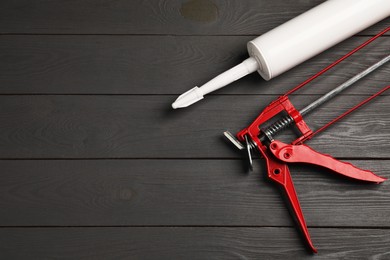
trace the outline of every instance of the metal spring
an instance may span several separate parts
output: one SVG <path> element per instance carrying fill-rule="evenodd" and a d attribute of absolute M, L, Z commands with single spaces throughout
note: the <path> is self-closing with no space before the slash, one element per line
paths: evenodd
<path fill-rule="evenodd" d="M 280 131 L 286 128 L 292 124 L 294 120 L 293 119 L 290 115 L 287 115 L 274 123 L 270 126 L 264 130 L 264 134 L 269 138 L 272 139 L 273 136 Z"/>

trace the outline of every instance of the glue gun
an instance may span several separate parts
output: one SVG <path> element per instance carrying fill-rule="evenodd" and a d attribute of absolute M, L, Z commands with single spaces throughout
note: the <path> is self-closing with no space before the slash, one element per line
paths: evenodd
<path fill-rule="evenodd" d="M 290 173 L 288 166 L 289 163 L 305 163 L 320 166 L 339 174 L 354 179 L 374 183 L 380 183 L 386 180 L 386 178 L 381 177 L 368 170 L 360 169 L 349 163 L 340 161 L 330 156 L 316 151 L 303 143 L 347 115 L 370 101 L 381 94 L 390 89 L 390 85 L 381 90 L 342 114 L 314 132 L 309 128 L 303 118 L 303 116 L 310 112 L 376 69 L 385 64 L 390 60 L 389 54 L 381 60 L 334 89 L 299 111 L 294 106 L 290 101 L 288 96 L 304 86 L 371 42 L 388 31 L 390 27 L 356 48 L 344 56 L 268 105 L 253 122 L 246 128 L 240 131 L 235 137 L 229 132 L 224 132 L 224 134 L 235 146 L 241 150 L 247 151 L 251 168 L 252 166 L 252 151 L 257 150 L 266 162 L 268 177 L 282 188 L 286 194 L 292 209 L 292 213 L 297 221 L 306 241 L 312 252 L 316 253 L 317 251 L 311 240 Z M 276 134 L 294 124 L 300 133 L 300 136 L 290 144 L 285 143 L 274 139 Z M 278 120 L 273 119 L 281 113 L 287 114 Z"/>

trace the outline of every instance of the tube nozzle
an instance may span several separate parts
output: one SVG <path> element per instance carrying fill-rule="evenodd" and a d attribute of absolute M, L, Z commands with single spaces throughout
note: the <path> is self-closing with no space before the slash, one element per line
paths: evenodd
<path fill-rule="evenodd" d="M 202 86 L 200 88 L 196 87 L 190 90 L 179 96 L 176 100 L 172 105 L 174 109 L 186 107 L 204 98 L 202 97 L 207 94 L 223 87 L 259 69 L 259 65 L 254 57 L 250 57 L 234 67 L 224 72 L 211 80 Z"/>

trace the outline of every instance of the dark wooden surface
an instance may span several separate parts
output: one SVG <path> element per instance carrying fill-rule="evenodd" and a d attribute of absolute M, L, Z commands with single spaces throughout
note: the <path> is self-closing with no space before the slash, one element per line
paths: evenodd
<path fill-rule="evenodd" d="M 221 133 L 227 129 L 235 132 L 246 126 L 272 100 L 343 54 L 390 24 L 389 18 L 364 31 L 277 78 L 267 82 L 253 74 L 209 96 L 203 101 L 186 109 L 174 111 L 169 107 L 177 95 L 231 67 L 246 57 L 245 42 L 324 1 L 245 0 L 241 1 L 203 0 L 157 0 L 47 1 L 5 0 L 0 2 L 0 256 L 4 259 L 48 258 L 87 259 L 261 259 L 388 259 L 390 255 L 390 184 L 372 185 L 343 178 L 321 169 L 304 165 L 291 165 L 291 171 L 312 238 L 320 253 L 314 256 L 306 250 L 277 188 L 265 179 L 265 167 L 261 159 L 256 159 L 254 172 L 248 174 L 241 154 L 223 139 Z M 309 142 L 313 148 L 390 178 L 390 99 L 387 93 Z M 299 92 L 291 98 L 294 104 L 301 108 L 390 52 L 390 36 L 385 36 L 308 88 Z M 308 117 L 307 122 L 315 129 L 389 83 L 390 66 L 386 65 Z M 288 132 L 280 136 L 284 140 L 291 140 L 293 134 Z"/>

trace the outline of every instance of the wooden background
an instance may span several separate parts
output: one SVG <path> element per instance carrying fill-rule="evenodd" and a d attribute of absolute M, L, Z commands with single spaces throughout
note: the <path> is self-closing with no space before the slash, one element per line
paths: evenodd
<path fill-rule="evenodd" d="M 177 96 L 192 87 L 203 83 L 247 57 L 246 42 L 318 4 L 324 0 L 145 0 L 75 0 L 59 1 L 1 0 L 0 6 L 0 254 L 2 259 L 35 258 L 106 259 L 117 258 L 140 259 L 278 259 L 305 258 L 310 259 L 359 258 L 390 259 L 390 182 L 374 185 L 348 180 L 316 167 L 292 165 L 291 171 L 313 241 L 320 253 L 314 256 L 306 250 L 278 190 L 265 179 L 265 167 L 260 159 L 255 160 L 254 173 L 247 173 L 240 153 L 222 138 L 222 132 L 227 129 L 235 133 L 249 124 L 268 103 L 332 61 L 390 24 L 388 19 L 366 30 L 277 78 L 267 82 L 254 74 L 233 84 L 186 109 L 174 111 L 169 107 Z M 390 99 L 387 93 L 309 142 L 314 149 L 371 170 L 390 179 Z M 299 109 L 389 53 L 390 37 L 386 35 L 290 99 Z M 307 122 L 314 129 L 389 83 L 390 66 L 386 65 L 308 117 Z M 292 138 L 288 132 L 282 138 Z"/>

